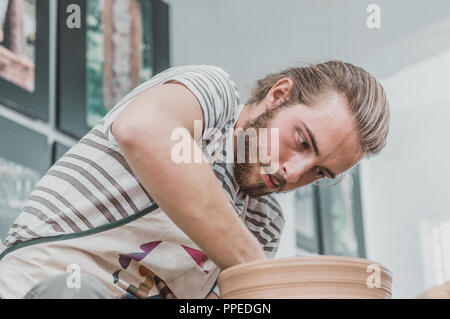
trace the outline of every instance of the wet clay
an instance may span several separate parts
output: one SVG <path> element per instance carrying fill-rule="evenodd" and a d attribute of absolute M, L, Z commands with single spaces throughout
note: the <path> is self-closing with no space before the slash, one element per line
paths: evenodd
<path fill-rule="evenodd" d="M 310 298 L 329 299 L 327 298 L 384 299 L 391 298 L 392 273 L 381 265 L 365 259 L 339 256 L 309 256 L 305 257 L 284 258 L 260 261 L 233 266 L 222 271 L 218 279 L 218 283 L 221 295 L 225 299 L 268 298 L 297 299 Z"/>

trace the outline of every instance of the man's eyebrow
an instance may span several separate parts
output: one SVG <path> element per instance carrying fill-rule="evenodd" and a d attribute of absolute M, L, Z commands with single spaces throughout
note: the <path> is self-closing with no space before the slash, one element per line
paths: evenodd
<path fill-rule="evenodd" d="M 319 151 L 316 142 L 312 133 L 309 129 L 307 125 L 304 122 L 303 125 L 305 128 L 310 139 L 316 156 L 319 157 Z M 336 176 L 337 175 L 327 168 L 323 167 L 323 168 L 330 176 L 333 180 L 336 177 Z"/>

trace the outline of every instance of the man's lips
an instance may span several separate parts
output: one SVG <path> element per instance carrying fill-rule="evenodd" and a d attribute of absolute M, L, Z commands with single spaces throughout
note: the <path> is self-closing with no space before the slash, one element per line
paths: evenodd
<path fill-rule="evenodd" d="M 264 180 L 266 185 L 267 186 L 271 189 L 275 189 L 279 187 L 278 186 L 271 178 L 270 175 L 266 174 L 264 174 L 263 177 Z"/>

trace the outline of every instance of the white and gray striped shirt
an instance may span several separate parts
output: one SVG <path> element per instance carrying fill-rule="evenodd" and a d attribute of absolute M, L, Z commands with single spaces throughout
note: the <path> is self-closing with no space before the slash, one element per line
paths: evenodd
<path fill-rule="evenodd" d="M 84 231 L 126 218 L 143 210 L 155 202 L 141 185 L 128 165 L 111 131 L 111 125 L 119 113 L 137 95 L 151 87 L 173 81 L 181 82 L 194 94 L 200 103 L 204 117 L 203 144 L 202 149 L 207 157 L 217 156 L 212 167 L 228 198 L 238 213 L 242 211 L 245 197 L 240 191 L 233 174 L 233 165 L 229 158 L 231 154 L 233 138 L 225 138 L 226 147 L 221 149 L 219 145 L 234 126 L 242 107 L 239 103 L 239 95 L 238 90 L 226 71 L 216 66 L 204 65 L 190 65 L 171 68 L 155 76 L 135 89 L 125 97 L 85 136 L 60 159 L 56 162 L 39 182 L 31 194 L 23 210 L 9 231 L 4 241 L 5 246 L 10 247 L 18 243 L 34 239 Z M 284 222 L 281 208 L 273 195 L 268 195 L 257 198 L 250 198 L 244 223 L 262 245 L 268 257 L 273 257 L 277 249 Z M 219 154 L 214 153 L 218 148 Z"/>

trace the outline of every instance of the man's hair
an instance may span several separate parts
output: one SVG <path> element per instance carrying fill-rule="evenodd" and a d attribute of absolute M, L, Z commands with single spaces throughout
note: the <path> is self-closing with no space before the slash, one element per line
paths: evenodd
<path fill-rule="evenodd" d="M 331 91 L 343 94 L 346 99 L 358 130 L 361 148 L 367 158 L 380 152 L 385 145 L 389 127 L 390 110 L 384 89 L 373 76 L 361 68 L 341 61 L 330 61 L 323 63 L 301 67 L 292 67 L 277 73 L 273 73 L 258 81 L 248 104 L 258 103 L 265 98 L 272 87 L 281 79 L 286 77 L 292 79 L 294 84 L 289 103 L 300 103 L 310 106 L 320 97 Z"/>

